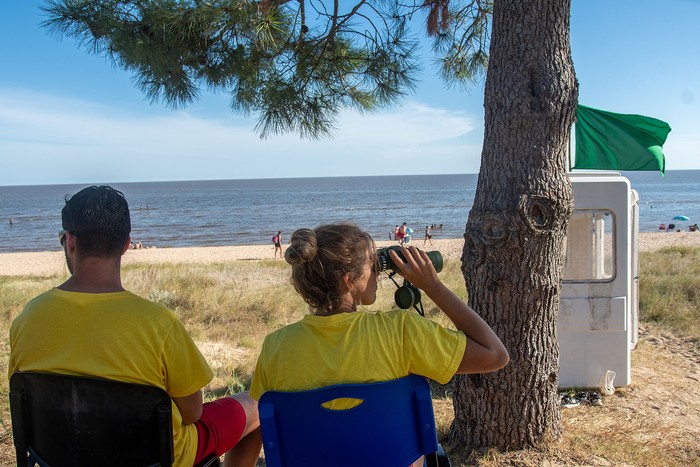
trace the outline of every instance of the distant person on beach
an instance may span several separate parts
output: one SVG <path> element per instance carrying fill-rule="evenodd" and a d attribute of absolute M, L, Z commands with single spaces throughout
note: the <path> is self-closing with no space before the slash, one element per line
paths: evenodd
<path fill-rule="evenodd" d="M 281 248 L 282 240 L 282 232 L 278 231 L 276 235 L 272 237 L 272 242 L 274 246 L 275 250 L 274 251 L 274 258 L 277 258 L 277 253 L 279 250 L 279 254 L 280 260 L 283 256 L 282 247 Z"/>
<path fill-rule="evenodd" d="M 424 244 L 425 246 L 426 241 L 429 241 L 431 246 L 432 244 L 432 238 L 430 226 L 426 226 L 425 229 Z"/>
<path fill-rule="evenodd" d="M 9 225 L 12 226 L 13 224 L 13 218 L 9 218 Z"/>
<path fill-rule="evenodd" d="M 399 245 L 403 245 L 406 233 L 406 223 L 404 222 L 399 228 L 396 237 L 399 243 Z"/>
<path fill-rule="evenodd" d="M 690 226 L 689 227 L 689 232 L 694 232 L 698 230 L 698 226 L 697 223 Z"/>
<path fill-rule="evenodd" d="M 125 290 L 122 285 L 120 272 L 121 258 L 129 247 L 131 226 L 128 204 L 122 193 L 107 186 L 91 186 L 66 199 L 62 214 L 62 230 L 59 237 L 71 275 L 65 282 L 31 300 L 12 323 L 10 333 L 9 375 L 19 371 L 32 371 L 101 377 L 163 388 L 174 402 L 172 415 L 175 467 L 192 466 L 212 454 L 226 454 L 225 465 L 255 465 L 261 448 L 257 403 L 244 392 L 203 404 L 202 388 L 212 380 L 213 373 L 176 314 L 163 306 L 146 300 Z"/>
<path fill-rule="evenodd" d="M 403 242 L 403 246 L 406 246 L 411 241 L 413 232 L 413 228 L 408 227 L 405 222 L 403 225 L 404 229 Z"/>
<path fill-rule="evenodd" d="M 396 224 L 396 227 L 394 229 L 394 240 L 397 240 L 398 242 L 399 236 L 399 228 L 400 230 L 399 224 Z"/>
<path fill-rule="evenodd" d="M 251 384 L 251 396 L 257 400 L 266 391 L 298 391 L 336 384 L 386 381 L 414 374 L 425 376 L 445 385 L 455 374 L 484 373 L 497 370 L 506 365 L 509 359 L 508 353 L 496 334 L 476 313 L 441 282 L 427 254 L 414 247 L 400 249 L 405 261 L 393 250 L 388 253 L 406 279 L 425 292 L 453 323 L 457 330 L 448 329 L 412 311 L 398 310 L 371 313 L 358 310 L 361 306 L 374 304 L 376 298 L 378 269 L 375 244 L 371 236 L 352 224 L 322 225 L 314 229 L 299 229 L 292 234 L 291 244 L 285 253 L 285 259 L 291 266 L 291 276 L 295 289 L 310 307 L 311 314 L 272 333 L 265 338 Z"/>

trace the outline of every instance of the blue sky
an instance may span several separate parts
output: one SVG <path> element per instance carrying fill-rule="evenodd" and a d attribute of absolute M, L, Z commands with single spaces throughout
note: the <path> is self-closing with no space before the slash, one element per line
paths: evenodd
<path fill-rule="evenodd" d="M 203 99 L 179 112 L 149 101 L 132 85 L 130 75 L 113 67 L 105 58 L 88 54 L 70 38 L 57 39 L 38 25 L 44 19 L 37 0 L 5 2 L 0 11 L 0 185 L 20 185 L 174 180 L 464 173 L 478 173 L 483 131 L 483 84 L 469 90 L 447 89 L 428 66 L 423 72 L 421 87 L 398 106 L 368 116 L 349 111 L 343 114 L 334 140 L 304 141 L 294 135 L 277 136 L 263 141 L 252 131 L 256 120 L 238 115 L 229 108 L 227 96 L 203 93 Z M 700 29 L 700 0 L 572 0 L 571 28 L 573 60 L 580 86 L 580 104 L 615 112 L 648 115 L 668 122 L 673 129 L 664 148 L 668 170 L 700 169 Z"/>

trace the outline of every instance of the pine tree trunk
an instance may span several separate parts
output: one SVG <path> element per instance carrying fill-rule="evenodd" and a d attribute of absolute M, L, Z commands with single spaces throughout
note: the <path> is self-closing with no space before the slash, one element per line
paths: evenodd
<path fill-rule="evenodd" d="M 578 89 L 570 52 L 569 30 L 570 0 L 494 0 L 492 40 L 485 92 L 485 133 L 481 167 L 474 203 L 466 226 L 462 268 L 469 292 L 469 303 L 495 330 L 509 350 L 511 361 L 505 369 L 495 373 L 457 377 L 455 384 L 455 417 L 450 441 L 457 446 L 476 448 L 518 449 L 557 439 L 561 436 L 558 394 L 558 348 L 556 330 L 565 232 L 573 207 L 573 197 L 566 171 L 566 152 L 568 133 L 574 118 Z"/>

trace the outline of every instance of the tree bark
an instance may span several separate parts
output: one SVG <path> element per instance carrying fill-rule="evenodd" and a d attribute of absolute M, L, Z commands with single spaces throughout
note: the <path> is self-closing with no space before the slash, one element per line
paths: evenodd
<path fill-rule="evenodd" d="M 503 450 L 536 446 L 561 437 L 558 391 L 558 348 L 556 330 L 565 233 L 573 207 L 573 196 L 566 170 L 566 145 L 578 98 L 578 87 L 571 57 L 569 34 L 570 0 L 494 0 L 492 39 L 485 91 L 485 138 L 475 200 L 466 225 L 462 269 L 469 292 L 469 303 L 495 330 L 509 350 L 511 361 L 505 369 L 489 374 L 456 377 L 454 395 L 455 417 L 450 436 L 452 445 L 471 448 L 494 447 Z"/>

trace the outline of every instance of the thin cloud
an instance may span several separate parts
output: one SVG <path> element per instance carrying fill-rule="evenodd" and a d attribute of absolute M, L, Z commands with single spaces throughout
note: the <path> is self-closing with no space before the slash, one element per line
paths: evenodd
<path fill-rule="evenodd" d="M 76 174 L 103 181 L 162 180 L 304 176 L 318 175 L 318 166 L 322 166 L 326 175 L 398 174 L 418 172 L 394 164 L 397 158 L 424 159 L 428 153 L 432 161 L 443 160 L 426 173 L 468 172 L 463 159 L 467 151 L 474 151 L 461 139 L 481 125 L 479 121 L 463 112 L 455 112 L 411 101 L 398 108 L 367 115 L 352 111 L 342 112 L 335 139 L 317 141 L 301 140 L 295 135 L 282 135 L 263 140 L 253 133 L 254 121 L 234 115 L 224 119 L 205 118 L 186 111 L 170 111 L 162 113 L 136 112 L 85 101 L 21 90 L 0 91 L 0 154 L 13 161 L 0 178 L 0 184 L 74 182 Z M 62 172 L 54 161 L 67 158 L 74 163 Z M 52 174 L 39 174 L 34 167 L 52 167 Z M 306 162 L 290 167 L 289 161 L 300 157 Z"/>

